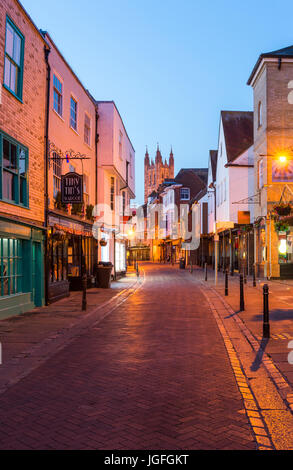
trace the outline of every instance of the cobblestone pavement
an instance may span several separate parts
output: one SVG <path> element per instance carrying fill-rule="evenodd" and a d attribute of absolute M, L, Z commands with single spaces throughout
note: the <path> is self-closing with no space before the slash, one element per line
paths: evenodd
<path fill-rule="evenodd" d="M 254 449 L 258 447 L 241 391 L 241 370 L 235 372 L 237 360 L 217 324 L 212 308 L 201 290 L 200 283 L 195 281 L 188 272 L 160 265 L 145 264 L 145 283 L 106 317 L 87 328 L 69 344 L 5 392 L 0 395 L 0 449 L 7 449 L 239 449 Z"/>

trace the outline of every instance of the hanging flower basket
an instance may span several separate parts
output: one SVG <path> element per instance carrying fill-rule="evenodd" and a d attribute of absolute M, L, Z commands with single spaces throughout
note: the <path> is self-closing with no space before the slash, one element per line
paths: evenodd
<path fill-rule="evenodd" d="M 104 247 L 107 246 L 107 242 L 104 238 L 100 240 L 100 246 Z"/>
<path fill-rule="evenodd" d="M 285 232 L 289 231 L 290 228 L 288 223 L 284 221 L 276 221 L 274 225 L 277 232 Z"/>
<path fill-rule="evenodd" d="M 280 216 L 287 216 L 291 214 L 292 210 L 292 208 L 290 204 L 281 203 L 279 204 L 274 206 L 274 211 Z"/>

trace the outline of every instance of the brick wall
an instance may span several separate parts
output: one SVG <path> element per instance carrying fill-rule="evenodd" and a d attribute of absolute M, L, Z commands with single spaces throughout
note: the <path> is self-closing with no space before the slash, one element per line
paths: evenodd
<path fill-rule="evenodd" d="M 0 129 L 4 131 L 29 149 L 29 208 L 23 208 L 12 204 L 8 204 L 0 201 L 0 212 L 10 215 L 29 219 L 40 223 L 44 222 L 44 139 L 45 117 L 46 81 L 46 67 L 44 57 L 44 42 L 37 30 L 16 0 L 1 0 L 0 5 L 0 79 L 1 93 L 0 116 Z M 24 52 L 23 97 L 22 103 L 3 87 L 4 73 L 4 61 L 6 17 L 7 14 L 25 37 Z"/>

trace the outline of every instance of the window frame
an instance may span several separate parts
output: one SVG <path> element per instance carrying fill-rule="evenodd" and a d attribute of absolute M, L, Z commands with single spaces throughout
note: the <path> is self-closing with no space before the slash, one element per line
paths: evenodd
<path fill-rule="evenodd" d="M 55 152 L 53 152 L 52 164 L 53 172 L 53 197 L 56 198 L 59 191 L 61 194 L 61 186 L 62 166 L 62 161 L 59 155 Z"/>
<path fill-rule="evenodd" d="M 258 105 L 257 117 L 258 121 L 258 130 L 261 126 L 262 128 L 263 121 L 262 104 L 261 100 L 260 102 L 259 100 Z"/>
<path fill-rule="evenodd" d="M 180 188 L 180 200 L 183 201 L 190 201 L 190 188 L 185 187 L 181 187 L 183 188 Z M 188 191 L 188 198 L 184 197 L 182 197 L 182 191 Z"/>
<path fill-rule="evenodd" d="M 70 120 L 69 125 L 70 123 L 70 127 L 73 131 L 77 132 L 78 126 L 78 102 L 71 93 L 70 100 Z M 72 105 L 72 101 L 74 102 L 76 106 L 75 111 L 75 128 L 72 124 L 72 113 L 71 115 L 72 108 L 71 103 Z"/>
<path fill-rule="evenodd" d="M 90 147 L 91 145 L 91 122 L 92 122 L 91 118 L 88 113 L 85 112 L 84 119 L 84 143 Z M 86 129 L 88 129 L 88 136 L 89 140 L 87 143 L 86 138 Z M 86 124 L 86 120 L 87 118 L 89 122 L 89 126 L 87 128 Z"/>
<path fill-rule="evenodd" d="M 11 19 L 8 15 L 6 15 L 5 32 L 4 55 L 3 80 L 3 87 L 11 93 L 17 99 L 22 102 L 23 96 L 23 83 L 24 61 L 24 52 L 25 38 L 19 29 Z M 20 38 L 21 43 L 20 44 L 20 53 L 19 66 L 15 61 L 8 53 L 6 50 L 7 42 L 7 27 L 8 23 L 13 30 Z M 6 65 L 6 59 L 16 67 L 17 71 L 17 92 L 11 89 L 10 86 L 5 83 Z"/>
<path fill-rule="evenodd" d="M 115 178 L 116 177 L 112 176 L 110 178 L 110 205 L 111 211 L 114 211 L 115 209 Z"/>
<path fill-rule="evenodd" d="M 29 209 L 29 152 L 28 148 L 20 143 L 0 129 L 0 201 L 18 206 Z M 8 141 L 10 145 L 16 146 L 16 154 L 17 164 L 16 169 L 4 169 L 3 162 L 3 141 L 4 139 Z M 12 174 L 14 181 L 15 199 L 10 199 L 3 197 L 3 172 L 5 171 Z M 20 150 L 23 150 L 25 153 L 25 176 L 20 175 L 20 168 L 19 164 L 20 158 Z M 24 202 L 20 202 L 21 187 L 21 183 L 24 179 L 26 183 L 25 188 L 25 193 Z"/>
<path fill-rule="evenodd" d="M 64 84 L 63 80 L 59 75 L 57 72 L 53 71 L 53 108 L 57 115 L 63 119 L 63 113 L 64 107 L 63 109 L 64 99 L 63 101 L 64 93 Z M 55 107 L 55 91 L 60 97 L 61 95 L 61 114 Z M 62 89 L 62 90 L 61 94 L 60 92 L 55 86 L 54 81 L 54 77 L 58 80 L 61 85 Z"/>

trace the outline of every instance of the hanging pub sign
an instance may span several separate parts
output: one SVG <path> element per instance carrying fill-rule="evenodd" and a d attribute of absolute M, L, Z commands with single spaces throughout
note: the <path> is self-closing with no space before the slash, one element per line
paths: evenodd
<path fill-rule="evenodd" d="M 62 203 L 67 204 L 76 204 L 83 203 L 83 176 L 78 174 L 74 172 L 70 172 L 61 176 L 61 195 Z"/>

